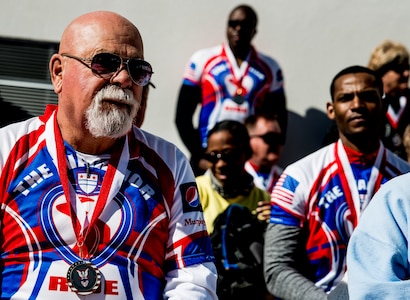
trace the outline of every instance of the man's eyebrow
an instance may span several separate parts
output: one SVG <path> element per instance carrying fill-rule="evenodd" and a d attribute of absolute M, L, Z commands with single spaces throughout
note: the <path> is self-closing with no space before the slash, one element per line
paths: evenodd
<path fill-rule="evenodd" d="M 373 92 L 377 92 L 377 90 L 375 89 L 365 89 L 367 90 L 362 90 L 357 93 L 364 93 Z"/>
<path fill-rule="evenodd" d="M 340 93 L 336 93 L 335 96 L 337 98 L 345 96 L 354 94 L 354 92 L 338 92 Z"/>

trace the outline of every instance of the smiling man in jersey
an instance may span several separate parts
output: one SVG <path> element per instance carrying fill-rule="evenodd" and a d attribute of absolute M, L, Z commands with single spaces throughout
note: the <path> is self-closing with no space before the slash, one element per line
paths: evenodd
<path fill-rule="evenodd" d="M 283 135 L 286 136 L 287 120 L 287 111 L 282 72 L 280 66 L 274 59 L 259 52 L 253 47 L 251 43 L 257 31 L 257 16 L 252 7 L 245 5 L 241 5 L 234 8 L 229 15 L 226 32 L 227 42 L 211 48 L 202 49 L 193 54 L 186 67 L 183 80 L 178 99 L 175 121 L 180 137 L 191 154 L 191 163 L 197 175 L 201 174 L 206 170 L 207 164 L 203 157 L 207 144 L 207 133 L 217 122 L 225 120 L 235 120 L 243 123 L 247 116 L 259 111 L 263 111 L 278 118 Z M 193 117 L 198 106 L 200 107 L 198 127 L 194 127 Z"/>
<path fill-rule="evenodd" d="M 410 165 L 385 148 L 380 141 L 380 131 L 383 113 L 381 100 L 383 93 L 383 83 L 375 72 L 367 68 L 359 66 L 353 66 L 342 70 L 334 78 L 330 87 L 332 102 L 327 103 L 327 111 L 329 118 L 335 120 L 340 136 L 339 140 L 311 154 L 288 166 L 284 171 L 273 190 L 271 197 L 271 216 L 265 238 L 265 277 L 268 288 L 272 294 L 282 299 L 327 299 L 328 294 L 342 281 L 346 270 L 346 248 L 350 237 L 359 220 L 360 216 L 374 194 L 385 182 L 398 175 L 410 171 Z"/>
<path fill-rule="evenodd" d="M 168 142 L 144 131 L 133 125 L 141 102 L 143 87 L 148 84 L 153 72 L 150 64 L 144 60 L 142 39 L 138 30 L 130 21 L 115 13 L 100 11 L 85 14 L 72 21 L 62 34 L 59 51 L 50 58 L 50 69 L 53 86 L 58 96 L 58 106 L 48 106 L 44 115 L 0 129 L 0 184 L 2 188 L 0 222 L 1 226 L 0 293 L 3 299 L 216 299 L 216 272 L 212 254 L 212 249 L 205 224 L 192 169 L 180 150 Z"/>

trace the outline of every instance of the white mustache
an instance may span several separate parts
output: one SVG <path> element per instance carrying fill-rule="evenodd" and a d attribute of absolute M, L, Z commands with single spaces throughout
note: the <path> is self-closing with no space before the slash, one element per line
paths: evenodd
<path fill-rule="evenodd" d="M 131 90 L 125 90 L 117 86 L 113 85 L 108 85 L 96 93 L 95 98 L 95 102 L 100 103 L 105 99 L 113 100 L 118 101 L 131 106 L 136 106 L 137 102 Z"/>

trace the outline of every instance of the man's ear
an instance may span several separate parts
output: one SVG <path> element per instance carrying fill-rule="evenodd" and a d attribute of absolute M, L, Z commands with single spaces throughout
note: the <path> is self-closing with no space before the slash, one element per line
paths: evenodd
<path fill-rule="evenodd" d="M 327 102 L 327 115 L 329 119 L 333 120 L 335 119 L 334 108 L 333 103 L 329 102 Z"/>
<path fill-rule="evenodd" d="M 251 40 L 254 38 L 257 33 L 257 29 L 255 28 L 253 31 L 252 35 Z"/>
<path fill-rule="evenodd" d="M 63 69 L 62 58 L 60 54 L 55 54 L 51 57 L 50 61 L 49 66 L 52 83 L 53 84 L 55 93 L 58 94 L 61 92 L 62 88 L 62 73 Z"/>

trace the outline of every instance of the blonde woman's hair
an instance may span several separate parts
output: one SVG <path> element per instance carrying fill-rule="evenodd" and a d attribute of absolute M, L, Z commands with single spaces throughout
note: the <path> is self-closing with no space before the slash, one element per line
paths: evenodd
<path fill-rule="evenodd" d="M 403 44 L 389 40 L 384 40 L 380 45 L 376 46 L 373 50 L 368 64 L 368 68 L 372 69 L 382 75 L 388 71 L 390 66 L 393 65 L 409 64 L 409 53 L 407 49 Z"/>

